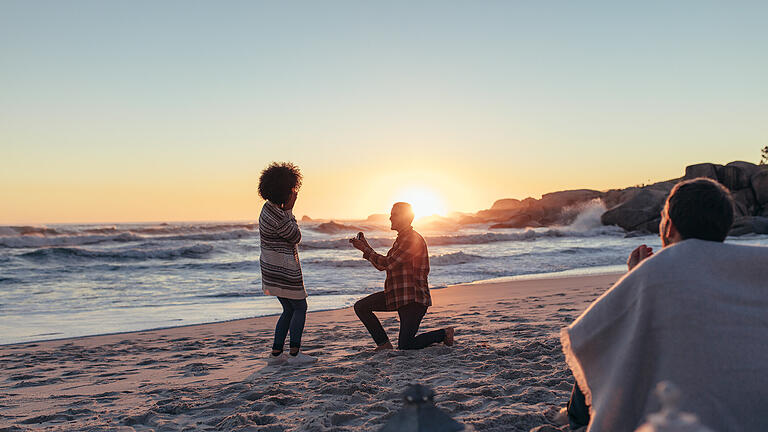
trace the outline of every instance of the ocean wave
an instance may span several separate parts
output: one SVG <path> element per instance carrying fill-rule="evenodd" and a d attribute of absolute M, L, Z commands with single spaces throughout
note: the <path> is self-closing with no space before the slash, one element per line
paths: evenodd
<path fill-rule="evenodd" d="M 143 237 L 127 232 L 114 235 L 59 235 L 51 237 L 45 236 L 37 236 L 29 235 L 9 237 L 0 237 L 0 247 L 13 248 L 34 248 L 41 247 L 72 246 L 89 245 L 110 242 L 130 242 L 143 240 Z"/>
<path fill-rule="evenodd" d="M 483 244 L 496 242 L 513 241 L 531 241 L 541 237 L 547 237 L 566 236 L 571 235 L 569 232 L 561 230 L 550 230 L 538 232 L 533 229 L 528 229 L 523 231 L 504 233 L 488 233 L 449 235 L 429 236 L 424 238 L 428 246 L 439 246 L 469 244 Z M 303 249 L 347 249 L 351 247 L 347 238 L 341 239 L 305 241 L 298 246 Z M 383 237 L 366 238 L 370 245 L 375 248 L 388 248 L 392 246 L 394 239 Z"/>
<path fill-rule="evenodd" d="M 90 235 L 84 234 L 67 235 L 60 233 L 55 236 L 39 236 L 35 235 L 9 236 L 0 237 L 0 247 L 13 248 L 25 248 L 58 247 L 90 245 L 113 242 L 136 242 L 148 240 L 157 241 L 218 241 L 248 238 L 258 236 L 258 232 L 245 229 L 236 229 L 231 231 L 157 236 L 150 236 L 137 234 L 133 232 L 122 232 L 115 234 L 94 234 Z M 109 232 L 105 228 L 103 232 Z"/>
<path fill-rule="evenodd" d="M 458 252 L 439 255 L 430 257 L 430 266 L 442 266 L 463 264 L 491 259 L 499 259 L 495 257 L 492 258 L 478 255 L 468 254 L 460 251 Z"/>
<path fill-rule="evenodd" d="M 189 234 L 226 231 L 239 230 L 257 231 L 258 223 L 251 223 L 233 224 L 208 224 L 186 225 L 176 225 L 162 224 L 158 226 L 142 227 L 134 227 L 129 230 L 140 234 L 153 235 L 182 234 Z"/>
<path fill-rule="evenodd" d="M 43 261 L 67 259 L 93 259 L 116 260 L 138 260 L 161 259 L 194 258 L 200 258 L 210 253 L 213 249 L 212 245 L 204 244 L 194 244 L 196 245 L 185 247 L 147 250 L 135 249 L 101 250 L 92 250 L 80 248 L 68 247 L 55 247 L 40 249 L 19 255 L 19 257 L 37 261 Z"/>
<path fill-rule="evenodd" d="M 324 260 L 320 259 L 310 260 L 301 260 L 302 265 L 306 266 L 311 265 L 315 265 L 323 267 L 346 268 L 356 268 L 369 267 L 371 264 L 367 260 L 360 258 L 361 259 L 343 260 Z"/>
<path fill-rule="evenodd" d="M 5 236 L 33 235 L 58 235 L 61 233 L 53 228 L 46 227 L 42 226 L 38 227 L 34 226 L 0 226 L 0 235 Z"/>
<path fill-rule="evenodd" d="M 254 237 L 258 236 L 258 231 L 254 232 L 246 229 L 238 229 L 229 231 L 210 233 L 199 233 L 171 236 L 151 237 L 152 240 L 171 241 L 186 241 L 190 240 L 209 241 L 230 240 Z"/>
<path fill-rule="evenodd" d="M 428 246 L 436 246 L 466 244 L 480 244 L 505 241 L 519 241 L 532 240 L 536 238 L 536 232 L 532 230 L 528 230 L 518 233 L 490 233 L 459 235 L 452 235 L 434 236 L 424 237 Z M 341 239 L 306 241 L 299 244 L 300 249 L 347 249 L 352 247 L 347 238 Z M 366 239 L 373 248 L 388 248 L 392 246 L 394 239 L 383 237 L 375 237 Z"/>
<path fill-rule="evenodd" d="M 428 246 L 476 245 L 501 242 L 532 241 L 539 239 L 567 237 L 576 237 L 623 236 L 624 232 L 621 228 L 614 226 L 603 226 L 584 229 L 565 226 L 560 227 L 518 230 L 511 232 L 498 232 L 470 234 L 427 236 L 425 240 Z M 299 248 L 305 250 L 331 249 L 339 250 L 352 248 L 347 238 L 342 239 L 320 240 L 305 241 L 299 244 Z M 390 248 L 394 242 L 393 238 L 379 237 L 366 239 L 373 248 Z M 337 266 L 355 266 L 351 264 L 340 264 Z"/>

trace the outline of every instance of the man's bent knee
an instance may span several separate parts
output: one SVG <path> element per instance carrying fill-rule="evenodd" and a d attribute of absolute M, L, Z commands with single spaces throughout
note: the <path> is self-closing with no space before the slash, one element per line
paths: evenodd
<path fill-rule="evenodd" d="M 360 300 L 354 303 L 354 310 L 357 316 L 360 317 L 363 313 L 367 312 L 363 302 Z"/>

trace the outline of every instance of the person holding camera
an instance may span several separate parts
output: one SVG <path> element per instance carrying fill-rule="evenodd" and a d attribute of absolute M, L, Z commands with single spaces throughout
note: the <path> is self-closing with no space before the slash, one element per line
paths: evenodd
<path fill-rule="evenodd" d="M 376 351 L 394 349 L 380 322 L 373 312 L 398 312 L 400 323 L 398 349 L 420 349 L 435 343 L 443 343 L 448 346 L 454 345 L 454 327 L 427 332 L 417 336 L 418 329 L 428 308 L 432 304 L 427 279 L 430 268 L 427 247 L 423 237 L 411 227 L 414 215 L 411 205 L 403 202 L 393 204 L 390 218 L 392 230 L 398 231 L 398 235 L 392 247 L 385 256 L 376 253 L 361 233 L 349 241 L 355 248 L 363 252 L 363 258 L 367 259 L 378 271 L 386 271 L 386 278 L 383 291 L 372 294 L 356 302 L 354 308 L 356 314 L 368 330 L 377 346 Z"/>

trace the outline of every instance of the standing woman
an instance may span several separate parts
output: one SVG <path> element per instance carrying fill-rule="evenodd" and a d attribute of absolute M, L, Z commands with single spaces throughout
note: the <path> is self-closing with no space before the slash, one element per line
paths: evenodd
<path fill-rule="evenodd" d="M 261 248 L 260 261 L 263 291 L 267 295 L 276 296 L 283 307 L 283 311 L 276 325 L 274 341 L 271 354 L 267 359 L 268 364 L 306 364 L 316 362 L 316 358 L 300 352 L 301 341 L 307 310 L 307 295 L 304 286 L 297 246 L 301 239 L 301 234 L 296 220 L 292 212 L 302 180 L 302 176 L 298 167 L 291 163 L 280 163 L 274 162 L 261 172 L 259 183 L 259 194 L 265 201 L 259 219 L 260 244 Z M 290 355 L 286 355 L 283 351 L 285 340 L 290 331 Z"/>

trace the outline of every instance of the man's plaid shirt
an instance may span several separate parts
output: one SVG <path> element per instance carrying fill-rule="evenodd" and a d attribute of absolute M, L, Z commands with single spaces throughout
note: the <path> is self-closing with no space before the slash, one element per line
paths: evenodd
<path fill-rule="evenodd" d="M 427 306 L 431 306 L 431 298 L 428 286 L 427 277 L 430 270 L 428 253 L 426 244 L 422 236 L 411 228 L 399 233 L 392 247 L 385 256 L 378 254 L 371 247 L 364 251 L 363 257 L 371 262 L 373 266 L 379 270 L 386 270 L 386 278 L 384 286 L 387 308 L 391 310 L 396 310 L 400 307 L 412 303 L 418 303 Z"/>

